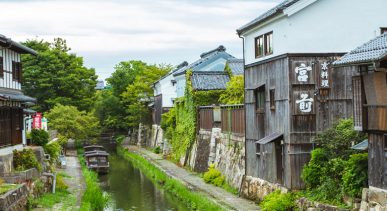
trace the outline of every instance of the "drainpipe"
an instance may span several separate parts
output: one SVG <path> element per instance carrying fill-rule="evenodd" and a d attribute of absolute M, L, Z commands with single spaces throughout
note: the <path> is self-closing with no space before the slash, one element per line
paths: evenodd
<path fill-rule="evenodd" d="M 54 173 L 43 172 L 45 173 L 41 174 L 44 176 L 53 178 L 52 193 L 55 193 L 56 183 L 56 174 Z"/>
<path fill-rule="evenodd" d="M 242 187 L 244 178 L 246 178 L 247 172 L 247 158 L 246 154 L 247 150 L 246 130 L 246 112 L 247 114 L 246 109 L 245 103 L 244 101 L 245 116 L 244 114 L 245 128 L 245 154 L 244 158 L 245 164 L 245 171 L 244 176 L 243 176 L 239 186 L 239 194 L 237 195 L 241 196 Z M 245 87 L 246 85 L 245 68 L 245 41 L 244 37 L 242 37 L 240 32 L 238 31 L 237 30 L 238 37 L 242 39 L 243 53 L 243 58 L 244 74 L 244 78 L 243 76 Z"/>
<path fill-rule="evenodd" d="M 25 116 L 23 120 L 23 124 L 22 137 L 22 142 L 23 146 L 26 146 L 27 145 L 26 138 L 26 122 L 31 119 L 33 119 L 29 116 Z"/>

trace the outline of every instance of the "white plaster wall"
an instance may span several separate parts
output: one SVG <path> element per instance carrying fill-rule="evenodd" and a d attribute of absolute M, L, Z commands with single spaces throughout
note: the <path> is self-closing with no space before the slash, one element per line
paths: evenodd
<path fill-rule="evenodd" d="M 246 65 L 279 55 L 286 53 L 323 53 L 348 52 L 380 34 L 380 27 L 387 27 L 387 20 L 386 16 L 387 0 L 318 0 L 297 13 L 290 16 L 285 16 L 265 26 L 250 31 L 244 34 L 245 40 L 245 63 Z M 273 31 L 273 55 L 257 59 L 255 58 L 254 45 L 254 38 L 270 31 Z M 311 0 L 303 0 L 302 2 Z"/>
<path fill-rule="evenodd" d="M 154 84 L 154 96 L 156 96 L 160 94 L 161 94 L 161 86 L 160 82 L 158 82 Z"/>
<path fill-rule="evenodd" d="M 175 79 L 174 78 L 172 74 L 168 76 L 159 81 L 160 85 L 160 88 L 162 96 L 162 107 L 173 107 L 173 103 L 172 99 L 176 98 L 176 83 L 174 86 L 171 81 L 171 80 Z"/>
<path fill-rule="evenodd" d="M 4 75 L 0 80 L 0 87 L 5 88 L 20 90 L 21 90 L 21 83 L 17 81 L 13 80 L 12 73 L 12 61 L 19 62 L 21 61 L 20 56 L 20 54 L 12 50 L 6 48 L 0 47 L 0 57 L 3 57 L 4 71 L 5 69 Z"/>
<path fill-rule="evenodd" d="M 185 78 L 185 74 L 183 74 L 175 77 L 176 83 L 176 97 L 179 98 L 184 96 L 186 82 Z"/>

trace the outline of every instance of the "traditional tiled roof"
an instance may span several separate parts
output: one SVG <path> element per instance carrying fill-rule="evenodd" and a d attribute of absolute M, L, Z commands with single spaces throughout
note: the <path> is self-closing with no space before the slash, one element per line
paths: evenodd
<path fill-rule="evenodd" d="M 9 38 L 5 37 L 5 36 L 0 34 L 0 46 L 1 46 L 12 49 L 13 50 L 19 53 L 26 53 L 34 55 L 35 55 L 39 54 L 34 50 L 21 44 L 14 41 Z"/>
<path fill-rule="evenodd" d="M 340 59 L 333 63 L 335 65 L 347 65 L 351 64 L 351 65 L 375 62 L 387 57 L 387 33 L 384 33 L 384 34 L 366 43 L 347 54 L 345 55 Z"/>
<path fill-rule="evenodd" d="M 194 62 L 189 65 L 182 68 L 174 73 L 173 75 L 176 76 L 184 74 L 187 70 L 191 69 L 193 71 L 200 71 L 200 69 L 210 63 L 215 61 L 220 58 L 223 58 L 227 60 L 227 59 L 234 58 L 233 56 L 225 52 L 226 50 L 226 48 L 222 45 L 217 48 L 213 50 L 203 53 L 199 56 L 202 57 L 198 60 Z M 224 70 L 220 70 L 218 71 L 222 71 Z"/>
<path fill-rule="evenodd" d="M 229 82 L 230 78 L 228 74 L 226 72 L 222 72 L 198 71 L 193 71 L 191 81 L 192 79 L 192 86 L 194 90 L 219 90 L 226 89 L 227 82 Z"/>
<path fill-rule="evenodd" d="M 244 72 L 244 64 L 243 59 L 239 59 L 234 58 L 227 60 L 227 63 L 229 67 L 230 68 L 233 75 L 242 75 Z"/>
<path fill-rule="evenodd" d="M 15 90 L 11 90 L 3 88 L 0 88 L 0 100 L 6 100 L 20 102 L 36 103 L 36 99 L 25 95 L 20 91 Z"/>
<path fill-rule="evenodd" d="M 182 62 L 181 64 L 177 65 L 175 69 L 172 70 L 167 74 L 162 77 L 157 81 L 153 84 L 156 84 L 157 83 L 168 76 L 175 73 L 181 69 L 187 66 L 188 66 L 188 62 L 186 61 Z"/>
<path fill-rule="evenodd" d="M 240 34 L 263 22 L 283 12 L 283 10 L 289 7 L 299 1 L 300 0 L 286 0 L 284 1 L 260 16 L 246 24 L 238 29 L 237 30 L 238 34 Z"/>

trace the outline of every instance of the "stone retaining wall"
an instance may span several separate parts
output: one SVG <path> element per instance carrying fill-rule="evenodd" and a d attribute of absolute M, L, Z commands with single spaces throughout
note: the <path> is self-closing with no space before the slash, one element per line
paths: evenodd
<path fill-rule="evenodd" d="M 212 131 L 200 130 L 196 141 L 191 151 L 188 163 L 189 167 L 196 172 L 206 172 L 210 164 L 214 164 L 216 169 L 218 169 L 225 177 L 227 182 L 233 187 L 239 189 L 245 170 L 245 150 L 244 137 L 233 134 L 222 134 L 220 128 L 213 128 Z"/>
<path fill-rule="evenodd" d="M 284 193 L 288 192 L 288 190 L 280 185 L 278 184 L 274 184 L 259 178 L 249 176 L 245 176 L 243 179 L 240 193 L 242 197 L 252 200 L 257 202 L 262 201 L 265 196 L 277 190 L 279 190 Z"/>
<path fill-rule="evenodd" d="M 28 197 L 28 192 L 26 184 L 23 184 L 22 186 L 16 189 L 9 191 L 6 193 L 0 196 L 0 210 L 7 211 L 17 211 L 26 210 L 27 199 Z"/>

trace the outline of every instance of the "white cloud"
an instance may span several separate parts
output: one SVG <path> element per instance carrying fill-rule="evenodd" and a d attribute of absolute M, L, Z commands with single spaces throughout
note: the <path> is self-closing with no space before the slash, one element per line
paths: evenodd
<path fill-rule="evenodd" d="M 171 55 L 171 51 L 194 51 L 197 55 L 221 44 L 228 46 L 236 46 L 241 42 L 234 30 L 276 4 L 280 0 L 266 1 L 214 0 L 210 1 L 188 0 L 146 0 L 138 1 L 134 0 L 96 1 L 87 0 L 83 1 L 72 0 L 58 1 L 42 1 L 6 1 L 0 2 L 0 12 L 2 16 L 0 23 L 2 29 L 0 33 L 10 37 L 15 40 L 20 41 L 36 37 L 51 40 L 55 37 L 62 37 L 67 39 L 69 46 L 77 53 L 84 56 L 87 64 L 96 67 L 97 71 L 106 72 L 106 64 L 97 63 L 96 57 L 113 55 L 110 60 L 111 71 L 118 58 L 122 59 L 120 53 L 132 56 L 138 53 L 142 55 L 149 52 L 145 59 L 151 62 L 159 62 L 159 55 L 153 55 L 156 59 L 152 60 L 152 52 L 160 53 L 164 51 Z M 177 63 L 183 60 L 190 60 L 192 56 L 185 57 L 181 53 L 166 59 L 166 63 Z M 234 49 L 240 55 L 241 45 L 239 49 Z M 108 76 L 102 74 L 103 79 Z"/>

